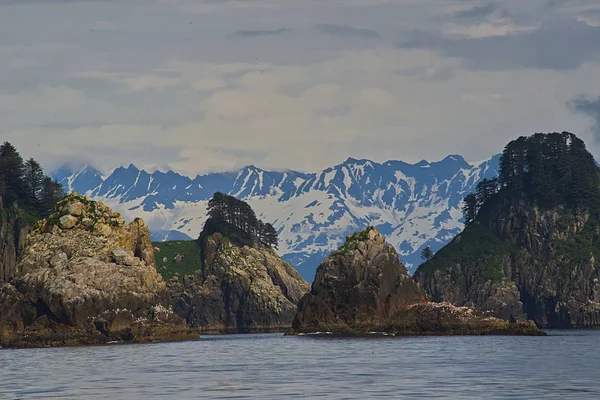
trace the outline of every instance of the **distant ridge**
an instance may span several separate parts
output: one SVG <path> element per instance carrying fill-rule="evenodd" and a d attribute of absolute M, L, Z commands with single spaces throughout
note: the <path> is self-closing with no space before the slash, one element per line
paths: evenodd
<path fill-rule="evenodd" d="M 344 162 L 315 173 L 292 171 L 267 171 L 250 165 L 235 172 L 210 173 L 192 178 L 170 171 L 149 173 L 134 166 L 120 167 L 105 177 L 94 167 L 86 166 L 76 171 L 61 168 L 51 175 L 66 188 L 104 202 L 128 218 L 143 217 L 152 229 L 155 241 L 197 237 L 203 227 L 207 201 L 218 191 L 237 197 L 249 203 L 260 218 L 273 224 L 278 231 L 280 238 L 279 253 L 300 271 L 308 281 L 312 281 L 316 267 L 328 253 L 337 248 L 345 239 L 346 234 L 373 225 L 397 248 L 401 258 L 409 270 L 414 270 L 420 263 L 419 252 L 427 245 L 436 251 L 462 230 L 460 204 L 463 197 L 472 191 L 480 180 L 497 176 L 499 154 L 474 166 L 458 155 L 451 155 L 438 162 L 421 161 L 415 164 L 394 160 L 378 163 L 370 160 L 349 158 Z"/>

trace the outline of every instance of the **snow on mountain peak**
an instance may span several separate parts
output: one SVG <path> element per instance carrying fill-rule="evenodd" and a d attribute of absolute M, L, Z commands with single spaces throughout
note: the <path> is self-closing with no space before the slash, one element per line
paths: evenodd
<path fill-rule="evenodd" d="M 435 251 L 452 239 L 462 229 L 460 205 L 463 197 L 474 189 L 478 182 L 497 175 L 499 155 L 481 163 L 469 164 L 460 155 L 450 155 L 440 161 L 434 162 L 423 161 L 413 164 L 392 160 L 380 164 L 370 160 L 349 158 L 342 163 L 315 173 L 306 173 L 294 171 L 266 171 L 251 165 L 234 172 L 212 173 L 191 178 L 170 170 L 165 172 L 155 170 L 151 174 L 132 165 L 116 168 L 110 176 L 104 177 L 95 169 L 87 166 L 78 171 L 58 170 L 53 176 L 69 191 L 73 190 L 104 202 L 128 218 L 142 217 L 150 226 L 156 240 L 165 240 L 176 237 L 197 237 L 205 221 L 207 203 L 216 191 L 229 194 L 248 202 L 256 212 L 258 217 L 273 224 L 280 236 L 280 254 L 294 265 L 307 280 L 312 280 L 316 267 L 325 256 L 344 242 L 346 234 L 373 225 L 395 246 L 405 264 L 412 271 L 420 264 L 419 254 L 422 248 L 429 246 Z"/>

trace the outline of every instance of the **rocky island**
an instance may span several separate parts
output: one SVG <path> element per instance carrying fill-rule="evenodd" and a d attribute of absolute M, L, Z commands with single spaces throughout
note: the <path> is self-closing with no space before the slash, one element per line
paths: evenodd
<path fill-rule="evenodd" d="M 396 251 L 375 228 L 371 227 L 349 236 L 344 245 L 325 259 L 319 266 L 311 291 L 301 299 L 292 327 L 288 334 L 327 332 L 341 334 L 355 334 L 379 332 L 397 335 L 479 335 L 492 334 L 515 335 L 545 335 L 531 321 L 507 322 L 471 307 L 459 307 L 446 303 L 435 303 L 428 301 L 425 291 L 413 280 L 399 259 Z"/>
<path fill-rule="evenodd" d="M 188 275 L 169 281 L 169 290 L 175 312 L 187 321 L 190 326 L 202 333 L 225 333 L 278 332 L 289 329 L 295 314 L 298 301 L 310 289 L 309 285 L 291 265 L 279 257 L 272 247 L 276 245 L 276 233 L 254 217 L 254 213 L 247 204 L 232 197 L 217 193 L 209 205 L 209 218 L 198 240 L 202 266 L 192 275 Z"/>
<path fill-rule="evenodd" d="M 125 220 L 104 205 L 73 193 L 56 204 L 55 211 L 47 218 L 36 223 L 24 242 L 22 253 L 10 280 L 0 288 L 0 345 L 4 347 L 23 347 L 106 343 L 112 341 L 144 341 L 190 339 L 199 337 L 168 307 L 167 284 L 155 270 L 153 251 L 147 227 L 140 218 L 126 225 Z"/>
<path fill-rule="evenodd" d="M 600 256 L 600 172 L 592 156 L 585 148 L 585 144 L 572 133 L 564 132 L 523 137 L 509 143 L 505 148 L 500 166 L 500 179 L 481 182 L 476 193 L 465 197 L 466 228 L 455 239 L 435 254 L 433 258 L 419 267 L 415 277 L 435 301 L 444 301 L 460 306 L 464 305 L 475 306 L 492 312 L 498 317 L 511 321 L 530 318 L 540 327 L 557 328 L 587 328 L 600 326 L 600 270 L 598 264 Z"/>

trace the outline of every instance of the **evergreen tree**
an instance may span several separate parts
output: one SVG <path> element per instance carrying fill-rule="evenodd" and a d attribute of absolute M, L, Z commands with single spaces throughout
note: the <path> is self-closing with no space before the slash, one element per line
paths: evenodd
<path fill-rule="evenodd" d="M 23 176 L 24 174 L 24 164 L 21 156 L 13 145 L 8 142 L 4 142 L 0 147 L 0 179 L 3 183 L 3 197 L 5 206 L 9 206 L 16 202 L 23 200 L 26 195 Z"/>
<path fill-rule="evenodd" d="M 498 181 L 497 177 L 492 179 L 485 179 L 480 182 L 477 186 L 475 195 L 476 199 L 476 209 L 480 208 L 488 199 L 498 192 Z"/>
<path fill-rule="evenodd" d="M 278 241 L 276 231 L 271 224 L 265 223 L 257 218 L 250 205 L 232 196 L 227 195 L 217 191 L 208 203 L 208 219 L 205 224 L 201 237 L 210 235 L 217 232 L 227 237 L 239 245 L 251 245 L 257 243 L 276 248 Z"/>
<path fill-rule="evenodd" d="M 26 192 L 27 204 L 37 211 L 40 211 L 40 205 L 44 175 L 43 170 L 39 163 L 32 158 L 30 158 L 25 162 L 24 175 L 24 184 Z"/>
<path fill-rule="evenodd" d="M 464 224 L 467 225 L 471 223 L 476 219 L 478 210 L 478 202 L 477 198 L 475 194 L 472 193 L 468 195 L 463 199 L 463 205 L 462 209 L 464 221 Z"/>
<path fill-rule="evenodd" d="M 278 237 L 277 232 L 273 226 L 269 223 L 265 223 L 265 244 L 270 247 L 272 247 L 276 249 L 278 249 Z"/>
<path fill-rule="evenodd" d="M 430 247 L 428 246 L 422 250 L 420 257 L 421 255 L 421 259 L 425 261 L 426 262 L 433 258 L 434 254 Z"/>
<path fill-rule="evenodd" d="M 64 190 L 58 182 L 44 176 L 43 169 L 37 161 L 31 158 L 25 162 L 15 147 L 10 142 L 4 142 L 0 147 L 0 189 L 1 207 L 8 208 L 14 207 L 15 204 L 30 217 L 45 218 L 52 212 L 56 203 L 65 195 Z"/>
<path fill-rule="evenodd" d="M 509 190 L 512 196 L 527 196 L 543 207 L 553 207 L 564 204 L 574 207 L 597 207 L 600 193 L 600 173 L 590 153 L 586 150 L 584 142 L 571 133 L 567 132 L 545 134 L 537 133 L 529 137 L 521 137 L 511 142 L 505 147 L 500 164 L 500 184 Z"/>
<path fill-rule="evenodd" d="M 53 211 L 55 204 L 61 199 L 65 196 L 64 190 L 61 184 L 47 176 L 46 175 L 42 181 L 42 185 L 40 195 L 39 215 L 41 218 L 45 218 L 49 216 Z"/>

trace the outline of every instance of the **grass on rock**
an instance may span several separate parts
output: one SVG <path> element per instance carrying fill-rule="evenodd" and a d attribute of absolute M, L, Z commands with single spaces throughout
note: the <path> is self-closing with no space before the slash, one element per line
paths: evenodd
<path fill-rule="evenodd" d="M 177 241 L 157 242 L 152 242 L 153 246 L 161 251 L 155 251 L 156 270 L 162 275 L 165 280 L 170 279 L 177 274 L 181 276 L 193 274 L 197 270 L 201 269 L 202 263 L 200 253 L 200 248 L 196 241 L 190 240 L 175 240 Z M 182 254 L 183 258 L 181 262 L 174 261 L 177 254 Z M 166 256 L 167 262 L 162 261 Z"/>

